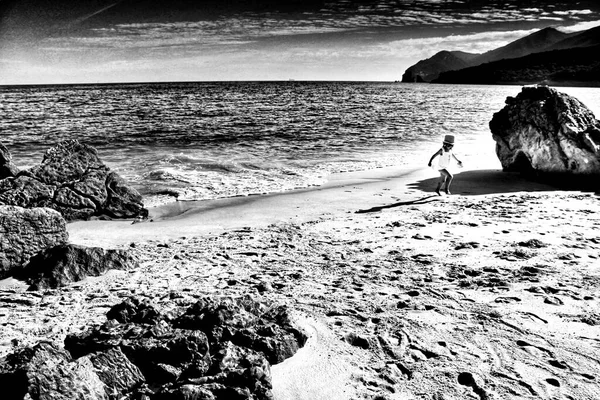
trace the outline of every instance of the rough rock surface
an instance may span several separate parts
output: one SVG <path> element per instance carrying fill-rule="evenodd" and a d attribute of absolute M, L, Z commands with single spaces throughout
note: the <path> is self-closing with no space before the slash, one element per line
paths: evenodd
<path fill-rule="evenodd" d="M 12 156 L 4 145 L 0 142 L 0 179 L 2 179 L 16 175 L 18 173 L 18 169 L 12 161 Z"/>
<path fill-rule="evenodd" d="M 97 247 L 86 247 L 70 244 L 63 244 L 45 249 L 31 258 L 29 263 L 19 272 L 18 277 L 27 281 L 30 285 L 29 290 L 35 290 L 65 286 L 73 282 L 82 280 L 89 276 L 99 276 L 111 269 L 122 270 L 128 270 L 139 266 L 137 262 L 126 250 L 107 250 Z"/>
<path fill-rule="evenodd" d="M 3 399 L 10 400 L 20 400 L 27 398 L 44 400 L 59 399 L 104 400 L 122 398 L 121 394 L 140 384 L 144 380 L 138 368 L 129 361 L 117 347 L 104 353 L 94 354 L 74 360 L 68 352 L 50 343 L 42 342 L 33 347 L 22 349 L 0 360 L 0 382 L 3 388 Z"/>
<path fill-rule="evenodd" d="M 271 307 L 247 298 L 233 299 L 203 298 L 183 312 L 173 311 L 162 313 L 146 300 L 131 298 L 113 307 L 107 315 L 108 321 L 83 333 L 67 336 L 64 350 L 44 342 L 12 353 L 0 361 L 0 382 L 11 389 L 10 399 L 22 399 L 28 394 L 31 398 L 132 399 L 273 399 L 270 365 L 291 356 L 304 344 L 306 337 L 292 326 L 286 309 L 280 306 Z"/>
<path fill-rule="evenodd" d="M 115 218 L 146 217 L 148 212 L 143 206 L 141 195 L 133 188 L 128 186 L 120 177 L 101 162 L 95 149 L 75 140 L 66 140 L 47 151 L 41 164 L 0 181 L 0 204 L 15 205 L 28 208 L 35 207 L 50 207 L 60 212 L 67 220 L 86 219 L 92 216 L 104 215 Z"/>
<path fill-rule="evenodd" d="M 600 175 L 600 123 L 586 106 L 576 99 L 549 87 L 538 86 L 536 87 L 524 87 L 516 98 L 508 97 L 504 108 L 495 114 L 489 125 L 496 144 L 496 152 L 504 170 L 542 174 L 557 174 Z"/>
<path fill-rule="evenodd" d="M 6 277 L 16 269 L 20 268 L 28 262 L 30 258 L 42 250 L 53 246 L 66 243 L 68 236 L 65 219 L 57 211 L 46 208 L 36 208 L 26 209 L 21 207 L 0 205 L 0 278 Z"/>

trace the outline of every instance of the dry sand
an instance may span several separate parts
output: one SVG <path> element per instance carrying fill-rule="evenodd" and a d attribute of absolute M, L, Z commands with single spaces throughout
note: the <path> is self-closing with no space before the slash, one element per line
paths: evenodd
<path fill-rule="evenodd" d="M 299 324 L 309 335 L 309 341 L 295 356 L 272 368 L 276 399 L 600 399 L 600 208 L 595 193 L 564 191 L 492 169 L 464 171 L 455 177 L 454 195 L 439 197 L 432 194 L 436 179 L 430 170 L 406 171 L 392 168 L 363 173 L 343 174 L 323 187 L 283 194 L 198 203 L 182 203 L 152 210 L 152 222 L 112 221 L 77 222 L 69 225 L 70 240 L 75 243 L 130 249 L 140 257 L 140 269 L 113 272 L 58 290 L 30 293 L 17 281 L 5 279 L 0 288 L 0 356 L 10 352 L 14 344 L 27 345 L 42 339 L 62 341 L 67 333 L 79 331 L 89 324 L 102 322 L 108 308 L 131 294 L 147 296 L 162 305 L 188 303 L 203 294 L 234 295 L 249 294 L 290 305 Z"/>

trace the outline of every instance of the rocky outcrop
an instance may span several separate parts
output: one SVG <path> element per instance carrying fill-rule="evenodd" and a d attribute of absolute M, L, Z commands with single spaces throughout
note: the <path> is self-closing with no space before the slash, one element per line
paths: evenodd
<path fill-rule="evenodd" d="M 12 157 L 7 148 L 0 142 L 0 180 L 9 177 L 14 176 L 18 173 L 18 169 L 12 161 Z"/>
<path fill-rule="evenodd" d="M 292 326 L 287 310 L 283 307 L 257 302 L 249 298 L 227 299 L 203 298 L 183 312 L 173 311 L 173 305 L 167 305 L 168 313 L 162 313 L 146 300 L 131 298 L 111 309 L 107 315 L 108 321 L 83 333 L 67 336 L 64 349 L 45 343 L 17 351 L 0 360 L 0 383 L 4 383 L 4 394 L 9 390 L 8 399 L 38 398 L 127 399 L 169 400 L 182 399 L 227 399 L 272 400 L 270 365 L 292 356 L 304 343 L 306 337 Z"/>
<path fill-rule="evenodd" d="M 133 188 L 127 185 L 115 172 L 111 172 L 107 166 L 101 162 L 95 149 L 75 140 L 69 140 L 60 143 L 47 151 L 41 164 L 0 181 L 0 204 L 15 205 L 27 208 L 38 207 L 48 207 L 59 211 L 67 220 L 86 219 L 90 217 L 103 215 L 114 218 L 147 217 L 147 211 L 143 206 L 141 195 Z"/>
<path fill-rule="evenodd" d="M 68 399 L 105 400 L 122 398 L 121 393 L 129 391 L 142 383 L 144 379 L 138 368 L 130 362 L 118 348 L 114 348 L 102 353 L 90 355 L 74 360 L 67 351 L 53 344 L 42 342 L 31 348 L 24 348 L 0 360 L 0 383 L 3 388 L 2 398 L 7 400 L 38 399 Z"/>
<path fill-rule="evenodd" d="M 95 247 L 86 247 L 70 244 L 64 244 L 45 249 L 31 258 L 29 263 L 16 276 L 30 284 L 29 290 L 35 290 L 61 287 L 84 279 L 90 276 L 99 276 L 112 269 L 121 270 L 127 270 L 138 267 L 138 262 L 126 250 L 107 250 Z"/>
<path fill-rule="evenodd" d="M 576 99 L 549 87 L 524 87 L 516 98 L 508 97 L 504 108 L 495 114 L 489 124 L 493 137 L 496 142 L 496 152 L 504 170 L 541 174 L 555 174 L 600 175 L 600 123 L 586 106 Z"/>
<path fill-rule="evenodd" d="M 21 207 L 0 205 L 0 279 L 4 278 L 27 263 L 31 257 L 46 248 L 66 243 L 68 236 L 65 219 L 57 211 L 46 208 L 39 208 L 25 209 Z"/>

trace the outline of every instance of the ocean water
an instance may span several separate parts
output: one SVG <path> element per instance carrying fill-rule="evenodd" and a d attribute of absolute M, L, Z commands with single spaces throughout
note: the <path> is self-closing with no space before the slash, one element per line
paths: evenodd
<path fill-rule="evenodd" d="M 516 96 L 521 88 L 517 86 L 485 86 L 342 82 L 221 82 L 217 83 L 176 83 L 0 87 L 0 140 L 10 151 L 16 164 L 22 169 L 40 163 L 46 150 L 61 140 L 75 138 L 96 148 L 104 162 L 138 189 L 149 205 L 172 200 L 175 194 L 179 200 L 197 200 L 275 192 L 323 184 L 331 173 L 395 166 L 416 167 L 426 165 L 430 155 L 437 150 L 445 133 L 457 136 L 456 152 L 466 157 L 493 157 L 493 143 L 488 125 L 493 113 L 501 109 L 507 96 Z M 596 115 L 600 116 L 600 88 L 558 88 L 582 100 Z"/>

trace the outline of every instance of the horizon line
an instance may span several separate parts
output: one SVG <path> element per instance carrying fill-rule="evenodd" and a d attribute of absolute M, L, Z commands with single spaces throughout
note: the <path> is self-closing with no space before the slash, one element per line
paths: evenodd
<path fill-rule="evenodd" d="M 129 85 L 152 84 L 173 84 L 196 83 L 327 83 L 331 82 L 342 83 L 414 83 L 412 82 L 401 82 L 401 80 L 337 80 L 315 79 L 273 79 L 271 80 L 266 79 L 262 80 L 185 80 L 163 81 L 126 81 L 104 82 L 93 82 L 51 83 L 0 83 L 0 87 L 19 87 L 42 86 L 86 86 L 93 85 L 97 86 L 110 85 Z"/>

